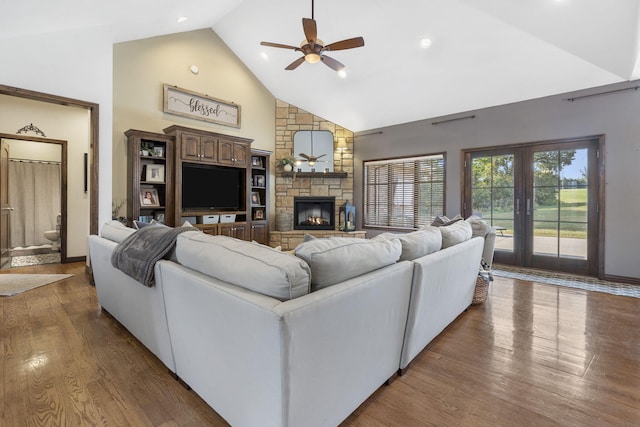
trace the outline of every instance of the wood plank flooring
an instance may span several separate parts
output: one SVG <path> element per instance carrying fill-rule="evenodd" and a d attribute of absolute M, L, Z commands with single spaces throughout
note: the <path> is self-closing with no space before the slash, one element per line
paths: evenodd
<path fill-rule="evenodd" d="M 344 426 L 544 426 L 550 425 L 597 426 L 640 425 L 640 299 L 624 297 L 501 278 L 495 278 L 486 305 L 470 307 L 414 360 L 406 374 L 379 389 L 344 422 Z M 83 263 L 10 269 L 1 273 L 73 273 L 75 277 L 12 297 L 0 298 L 1 367 L 0 426 L 226 426 L 226 422 L 194 393 L 181 386 L 160 362 L 112 318 L 100 311 L 94 288 L 88 282 Z"/>

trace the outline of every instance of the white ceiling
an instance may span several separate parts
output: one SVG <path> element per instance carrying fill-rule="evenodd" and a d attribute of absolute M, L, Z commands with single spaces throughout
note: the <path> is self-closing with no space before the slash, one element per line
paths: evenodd
<path fill-rule="evenodd" d="M 113 34 L 113 42 L 118 42 L 208 27 L 216 32 L 274 96 L 354 131 L 359 131 L 461 112 L 640 78 L 637 62 L 638 48 L 639 0 L 337 0 L 316 0 L 315 11 L 319 38 L 329 43 L 357 36 L 364 36 L 365 47 L 329 53 L 333 57 L 346 65 L 347 78 L 343 79 L 323 64 L 303 64 L 292 72 L 283 69 L 300 55 L 290 50 L 262 47 L 260 41 L 297 45 L 304 39 L 301 17 L 311 17 L 311 1 L 297 0 L 112 0 L 108 1 L 88 0 L 23 0 L 6 5 L 9 0 L 0 0 L 3 4 L 0 20 L 0 39 L 89 27 L 102 26 Z M 425 50 L 418 46 L 422 37 L 431 37 L 434 46 Z M 190 18 L 185 24 L 176 24 L 176 18 L 183 15 Z M 267 61 L 261 57 L 262 51 L 268 55 Z"/>

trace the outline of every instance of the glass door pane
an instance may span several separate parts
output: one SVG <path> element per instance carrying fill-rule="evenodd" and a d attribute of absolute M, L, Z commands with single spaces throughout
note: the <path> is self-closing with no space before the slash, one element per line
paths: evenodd
<path fill-rule="evenodd" d="M 476 157 L 472 158 L 471 177 L 471 184 L 472 214 L 481 216 L 498 231 L 496 242 L 496 250 L 514 252 L 514 201 L 515 197 L 514 168 L 514 154 L 499 155 Z"/>
<path fill-rule="evenodd" d="M 527 216 L 532 215 L 532 248 L 533 255 L 556 257 L 564 257 L 587 260 L 587 248 L 588 160 L 588 149 L 541 151 L 533 153 L 533 197 L 527 200 Z"/>

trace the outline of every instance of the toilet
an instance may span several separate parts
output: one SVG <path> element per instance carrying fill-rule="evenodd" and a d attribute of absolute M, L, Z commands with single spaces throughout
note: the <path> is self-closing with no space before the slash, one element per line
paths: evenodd
<path fill-rule="evenodd" d="M 52 242 L 52 251 L 59 251 L 60 237 L 61 215 L 59 212 L 56 219 L 56 230 L 49 230 L 44 232 L 44 237 Z"/>

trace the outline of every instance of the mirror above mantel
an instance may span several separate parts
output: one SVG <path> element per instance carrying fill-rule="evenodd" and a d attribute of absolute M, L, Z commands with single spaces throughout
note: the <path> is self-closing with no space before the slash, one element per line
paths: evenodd
<path fill-rule="evenodd" d="M 294 135 L 294 157 L 298 160 L 294 170 L 300 172 L 334 172 L 334 139 L 333 135 L 330 131 L 322 130 L 311 130 L 309 131 L 297 131 Z"/>

